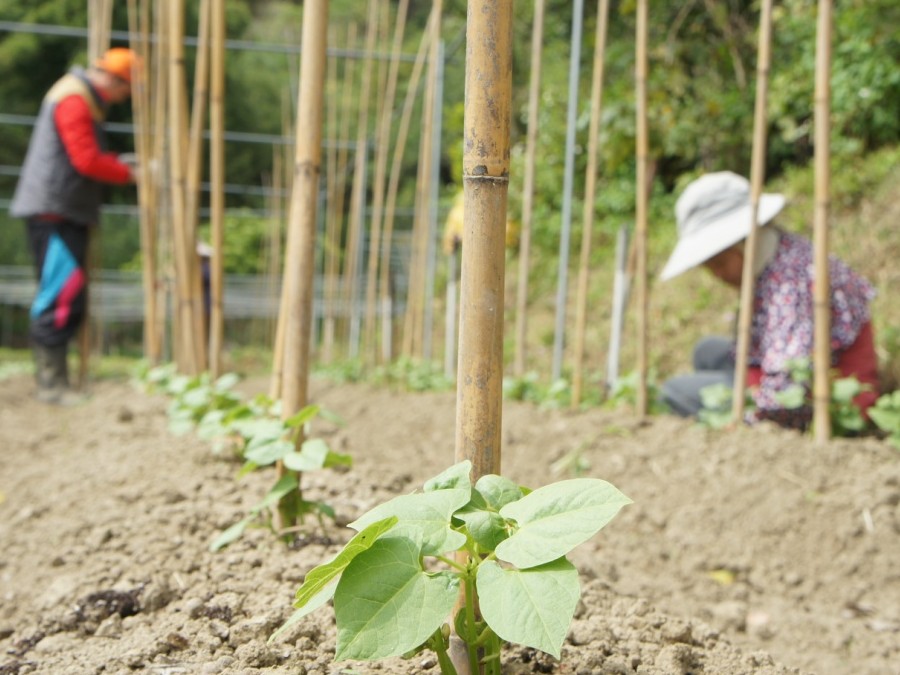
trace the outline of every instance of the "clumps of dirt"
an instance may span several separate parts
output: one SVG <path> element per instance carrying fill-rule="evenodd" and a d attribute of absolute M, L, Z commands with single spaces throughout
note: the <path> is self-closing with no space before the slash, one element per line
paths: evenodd
<path fill-rule="evenodd" d="M 92 593 L 83 598 L 76 603 L 74 614 L 76 627 L 87 633 L 94 633 L 103 621 L 114 615 L 124 618 L 138 614 L 141 609 L 139 597 L 144 587 L 139 587 L 127 591 L 105 590 Z"/>

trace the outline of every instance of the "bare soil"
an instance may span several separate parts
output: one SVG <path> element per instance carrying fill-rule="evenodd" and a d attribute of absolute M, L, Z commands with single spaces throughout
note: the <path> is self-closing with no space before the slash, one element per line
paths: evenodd
<path fill-rule="evenodd" d="M 504 412 L 503 474 L 531 488 L 569 476 L 552 468 L 580 463 L 589 475 L 609 480 L 635 501 L 606 528 L 571 556 L 582 574 L 583 597 L 559 662 L 530 650 L 511 647 L 503 672 L 595 674 L 746 674 L 900 675 L 900 454 L 878 438 L 839 440 L 818 448 L 811 439 L 768 426 L 716 433 L 672 417 L 655 417 L 642 425 L 625 410 L 554 411 L 507 403 Z M 308 569 L 334 554 L 352 532 L 343 526 L 311 527 L 289 547 L 257 528 L 220 553 L 209 553 L 209 542 L 261 498 L 273 478 L 262 471 L 238 481 L 235 460 L 216 456 L 195 435 L 176 437 L 168 434 L 165 397 L 143 394 L 126 382 L 100 381 L 88 403 L 69 409 L 48 408 L 33 399 L 30 379 L 20 376 L 0 383 L 0 674 L 177 673 L 438 673 L 437 661 L 429 654 L 381 663 L 332 662 L 336 636 L 331 608 L 323 608 L 270 645 L 266 639 L 291 613 L 292 597 Z M 345 427 L 319 421 L 316 431 L 356 460 L 353 470 L 306 475 L 307 496 L 331 503 L 343 524 L 393 495 L 410 491 L 453 462 L 454 395 L 408 393 L 315 381 L 314 399 L 348 421 Z"/>

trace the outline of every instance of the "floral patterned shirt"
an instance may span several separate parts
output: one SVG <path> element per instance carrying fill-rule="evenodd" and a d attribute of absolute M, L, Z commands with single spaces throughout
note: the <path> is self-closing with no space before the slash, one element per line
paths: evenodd
<path fill-rule="evenodd" d="M 757 419 L 771 419 L 786 426 L 803 427 L 811 420 L 810 407 L 787 411 L 776 399 L 776 394 L 793 384 L 788 369 L 790 360 L 812 357 L 814 336 L 813 290 L 815 275 L 812 242 L 795 234 L 782 233 L 774 256 L 761 272 L 756 281 L 748 364 L 761 370 L 760 384 L 755 394 Z M 870 321 L 869 301 L 876 295 L 871 285 L 841 261 L 832 256 L 829 264 L 831 291 L 831 337 L 832 365 L 836 364 L 836 357 L 855 342 L 863 326 Z"/>

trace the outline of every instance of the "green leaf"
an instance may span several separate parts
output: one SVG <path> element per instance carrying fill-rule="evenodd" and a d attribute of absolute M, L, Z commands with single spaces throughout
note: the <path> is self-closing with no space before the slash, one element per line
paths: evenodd
<path fill-rule="evenodd" d="M 291 441 L 280 439 L 271 439 L 249 445 L 244 454 L 245 459 L 259 466 L 263 466 L 271 464 L 286 457 L 287 454 L 293 451 L 295 446 Z"/>
<path fill-rule="evenodd" d="M 230 389 L 236 385 L 240 380 L 240 376 L 235 373 L 226 373 L 218 378 L 213 385 L 216 390 L 221 391 L 225 391 Z"/>
<path fill-rule="evenodd" d="M 468 503 L 471 487 L 467 490 L 455 489 L 442 489 L 431 492 L 399 496 L 374 508 L 348 526 L 359 531 L 374 522 L 392 516 L 398 517 L 398 523 L 391 533 L 392 537 L 408 537 L 414 541 L 422 540 L 422 555 L 437 555 L 445 552 L 458 550 L 465 544 L 466 536 L 451 529 L 451 518 L 453 513 Z"/>
<path fill-rule="evenodd" d="M 803 386 L 796 384 L 791 384 L 783 390 L 774 394 L 775 400 L 786 409 L 791 410 L 797 409 L 803 407 L 806 402 L 807 392 Z"/>
<path fill-rule="evenodd" d="M 371 660 L 401 655 L 421 645 L 445 620 L 450 613 L 459 593 L 459 577 L 447 572 L 428 574 L 421 567 L 419 546 L 412 540 L 393 536 L 380 539 L 368 550 L 358 555 L 344 571 L 333 600 L 338 633 L 335 660 L 354 659 Z"/>
<path fill-rule="evenodd" d="M 471 489 L 471 484 L 470 473 L 472 468 L 472 464 L 470 460 L 464 460 L 445 470 L 441 473 L 427 481 L 424 486 L 424 492 L 430 492 L 438 490 L 455 489 Z"/>
<path fill-rule="evenodd" d="M 393 527 L 397 521 L 396 517 L 391 517 L 375 522 L 352 537 L 340 552 L 330 561 L 314 568 L 308 572 L 303 583 L 297 592 L 294 607 L 302 608 L 314 599 L 330 582 L 341 574 L 355 557 L 372 547 L 376 540 Z"/>
<path fill-rule="evenodd" d="M 489 507 L 498 510 L 510 503 L 517 501 L 523 497 L 524 493 L 520 486 L 506 478 L 492 474 L 481 477 L 475 484 L 475 488 L 484 498 Z"/>
<path fill-rule="evenodd" d="M 284 425 L 280 420 L 264 419 L 255 419 L 254 418 L 237 420 L 231 424 L 231 428 L 245 438 L 254 440 L 258 439 L 261 440 L 279 438 L 284 435 L 285 429 Z"/>
<path fill-rule="evenodd" d="M 470 509 L 468 505 L 464 510 L 459 511 L 454 515 L 464 522 L 470 535 L 483 551 L 494 551 L 501 542 L 508 538 L 507 521 L 495 512 L 478 509 Z"/>
<path fill-rule="evenodd" d="M 524 495 L 522 488 L 506 478 L 490 474 L 482 477 L 477 481 L 471 500 L 464 508 L 456 512 L 455 516 L 465 523 L 469 533 L 479 546 L 486 551 L 492 551 L 509 536 L 508 527 L 509 523 L 498 514 L 499 510 L 505 505 L 521 499 Z"/>
<path fill-rule="evenodd" d="M 855 377 L 841 378 L 835 379 L 832 384 L 832 397 L 836 402 L 848 403 L 863 390 L 860 383 Z"/>
<path fill-rule="evenodd" d="M 517 523 L 518 529 L 507 539 L 498 545 L 496 552 L 498 558 L 522 568 L 534 567 L 559 558 L 591 537 L 611 520 L 622 507 L 632 502 L 611 484 L 600 479 L 582 478 L 557 482 L 538 489 L 518 501 L 510 503 L 501 509 L 500 515 Z"/>
<path fill-rule="evenodd" d="M 209 549 L 212 553 L 218 551 L 239 538 L 243 533 L 246 528 L 254 519 L 256 515 L 252 515 L 239 521 L 225 530 L 210 544 Z"/>
<path fill-rule="evenodd" d="M 298 481 L 296 475 L 288 474 L 281 477 L 265 496 L 252 510 L 253 513 L 258 513 L 265 509 L 275 505 L 290 492 L 297 489 L 298 485 Z"/>
<path fill-rule="evenodd" d="M 559 659 L 562 644 L 566 636 L 580 596 L 580 588 L 577 569 L 565 557 L 525 570 L 503 569 L 494 561 L 485 561 L 478 567 L 476 584 L 482 616 L 489 626 L 501 639 L 541 650 Z"/>
<path fill-rule="evenodd" d="M 315 405 L 307 405 L 291 417 L 284 421 L 285 426 L 292 428 L 298 428 L 303 426 L 314 418 L 319 412 L 319 406 Z"/>
<path fill-rule="evenodd" d="M 270 636 L 267 643 L 271 643 L 281 634 L 299 622 L 300 620 L 328 602 L 333 597 L 339 581 L 336 577 L 310 599 L 300 608 L 295 610 L 291 617 Z"/>

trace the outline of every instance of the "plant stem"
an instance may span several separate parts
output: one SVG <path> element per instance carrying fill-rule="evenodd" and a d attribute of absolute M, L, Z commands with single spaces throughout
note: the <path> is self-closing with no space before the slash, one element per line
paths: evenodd
<path fill-rule="evenodd" d="M 448 654 L 444 641 L 443 636 L 438 633 L 435 637 L 433 647 L 438 659 L 442 675 L 457 675 L 457 671 L 452 662 Z"/>
<path fill-rule="evenodd" d="M 436 559 L 461 572 L 466 572 L 466 568 L 453 560 L 444 556 L 437 555 Z"/>
<path fill-rule="evenodd" d="M 465 637 L 469 657 L 470 671 L 471 675 L 477 675 L 481 672 L 478 658 L 477 635 L 475 635 L 476 618 L 475 613 L 475 581 L 472 575 L 471 567 L 465 577 L 466 613 L 467 634 Z"/>

